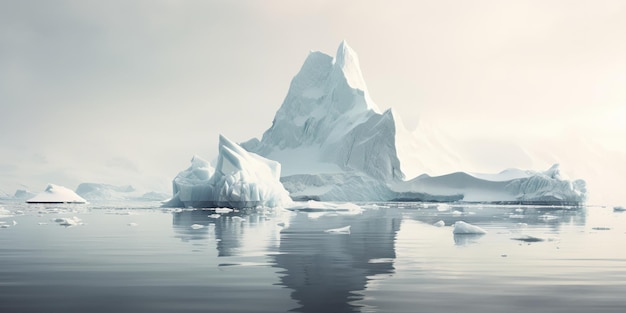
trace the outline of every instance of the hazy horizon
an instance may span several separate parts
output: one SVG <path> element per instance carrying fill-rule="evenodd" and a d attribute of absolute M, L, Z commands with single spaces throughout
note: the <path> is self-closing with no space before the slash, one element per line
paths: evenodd
<path fill-rule="evenodd" d="M 0 4 L 0 125 L 0 190 L 10 194 L 22 186 L 38 193 L 49 182 L 75 189 L 79 182 L 131 184 L 142 189 L 169 192 L 171 179 L 188 165 L 194 153 L 210 160 L 216 157 L 218 133 L 238 142 L 260 136 L 270 125 L 286 94 L 292 77 L 298 72 L 310 49 L 333 55 L 341 40 L 346 40 L 359 55 L 361 68 L 371 96 L 381 110 L 393 107 L 409 130 L 417 128 L 444 134 L 464 160 L 457 167 L 443 168 L 437 174 L 454 171 L 495 172 L 514 167 L 541 171 L 558 162 L 566 175 L 587 180 L 591 204 L 616 204 L 624 201 L 619 184 L 626 175 L 626 88 L 626 41 L 626 3 L 619 1 L 418 1 L 361 3 L 356 1 L 302 3 L 275 1 L 251 2 L 209 1 L 5 1 Z"/>

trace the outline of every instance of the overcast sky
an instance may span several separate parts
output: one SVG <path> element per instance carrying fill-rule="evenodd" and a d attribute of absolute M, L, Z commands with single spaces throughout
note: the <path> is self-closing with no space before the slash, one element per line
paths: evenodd
<path fill-rule="evenodd" d="M 73 188 L 82 181 L 140 184 L 149 189 L 168 190 L 171 178 L 187 166 L 192 154 L 215 158 L 219 132 L 238 142 L 259 136 L 268 128 L 288 89 L 290 82 L 311 49 L 333 54 L 344 38 L 357 53 L 371 96 L 381 109 L 395 108 L 409 129 L 424 121 L 462 143 L 473 168 L 453 170 L 494 171 L 498 167 L 522 167 L 541 170 L 555 160 L 572 176 L 590 175 L 597 189 L 607 189 L 598 182 L 618 182 L 625 175 L 626 117 L 626 1 L 498 1 L 152 1 L 49 1 L 9 0 L 0 2 L 0 189 L 11 194 L 19 183 L 34 191 L 43 189 L 47 181 Z M 601 177 L 610 168 L 609 180 Z M 531 157 L 519 157 L 520 150 Z"/>

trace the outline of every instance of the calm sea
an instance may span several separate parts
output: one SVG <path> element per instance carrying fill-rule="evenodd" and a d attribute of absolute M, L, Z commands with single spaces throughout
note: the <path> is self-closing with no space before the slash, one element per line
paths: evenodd
<path fill-rule="evenodd" d="M 155 203 L 126 203 L 53 206 L 33 205 L 4 201 L 0 214 L 0 312 L 387 312 L 626 312 L 626 214 L 601 207 L 576 208 L 392 203 L 363 204 L 364 212 L 292 212 L 280 210 L 245 210 L 223 214 L 208 210 L 163 210 Z M 454 235 L 450 225 L 461 220 L 481 227 L 489 233 L 483 235 Z M 350 232 L 331 233 L 326 230 L 350 226 Z M 442 219 L 444 227 L 433 226 Z"/>

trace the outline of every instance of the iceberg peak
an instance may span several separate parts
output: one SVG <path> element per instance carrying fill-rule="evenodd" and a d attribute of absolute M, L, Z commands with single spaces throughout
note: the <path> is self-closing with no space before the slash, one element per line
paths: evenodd
<path fill-rule="evenodd" d="M 367 87 L 360 68 L 358 55 L 347 43 L 344 39 L 338 47 L 333 63 L 334 67 L 343 74 L 349 86 L 355 89 L 361 90 L 363 93 L 367 92 Z"/>

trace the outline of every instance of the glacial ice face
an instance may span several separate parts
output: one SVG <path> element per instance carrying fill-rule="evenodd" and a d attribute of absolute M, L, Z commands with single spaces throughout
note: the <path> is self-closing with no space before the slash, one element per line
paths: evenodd
<path fill-rule="evenodd" d="M 30 203 L 86 203 L 86 200 L 81 197 L 71 190 L 65 187 L 52 184 L 49 184 L 45 190 L 25 202 Z"/>
<path fill-rule="evenodd" d="M 197 156 L 193 157 L 191 166 L 177 175 L 173 182 L 173 198 L 163 205 L 177 207 L 222 207 L 239 208 L 261 206 L 273 207 L 286 205 L 292 202 L 289 195 L 279 180 L 281 167 L 279 163 L 262 157 L 256 154 L 247 151 L 225 137 L 220 135 L 219 146 L 219 154 L 215 170 L 207 162 Z"/>
<path fill-rule="evenodd" d="M 286 159 L 290 154 L 281 154 L 281 150 L 315 148 L 317 154 L 313 159 L 317 162 L 334 164 L 344 171 L 356 170 L 377 179 L 385 181 L 404 179 L 396 151 L 395 139 L 396 125 L 393 114 L 390 110 L 381 114 L 375 103 L 370 99 L 358 62 L 357 54 L 344 41 L 340 45 L 335 58 L 320 52 L 311 52 L 297 75 L 293 78 L 286 98 L 275 116 L 272 127 L 265 132 L 261 140 L 254 139 L 241 144 L 245 149 L 267 157 L 271 156 L 281 163 L 292 164 Z"/>

